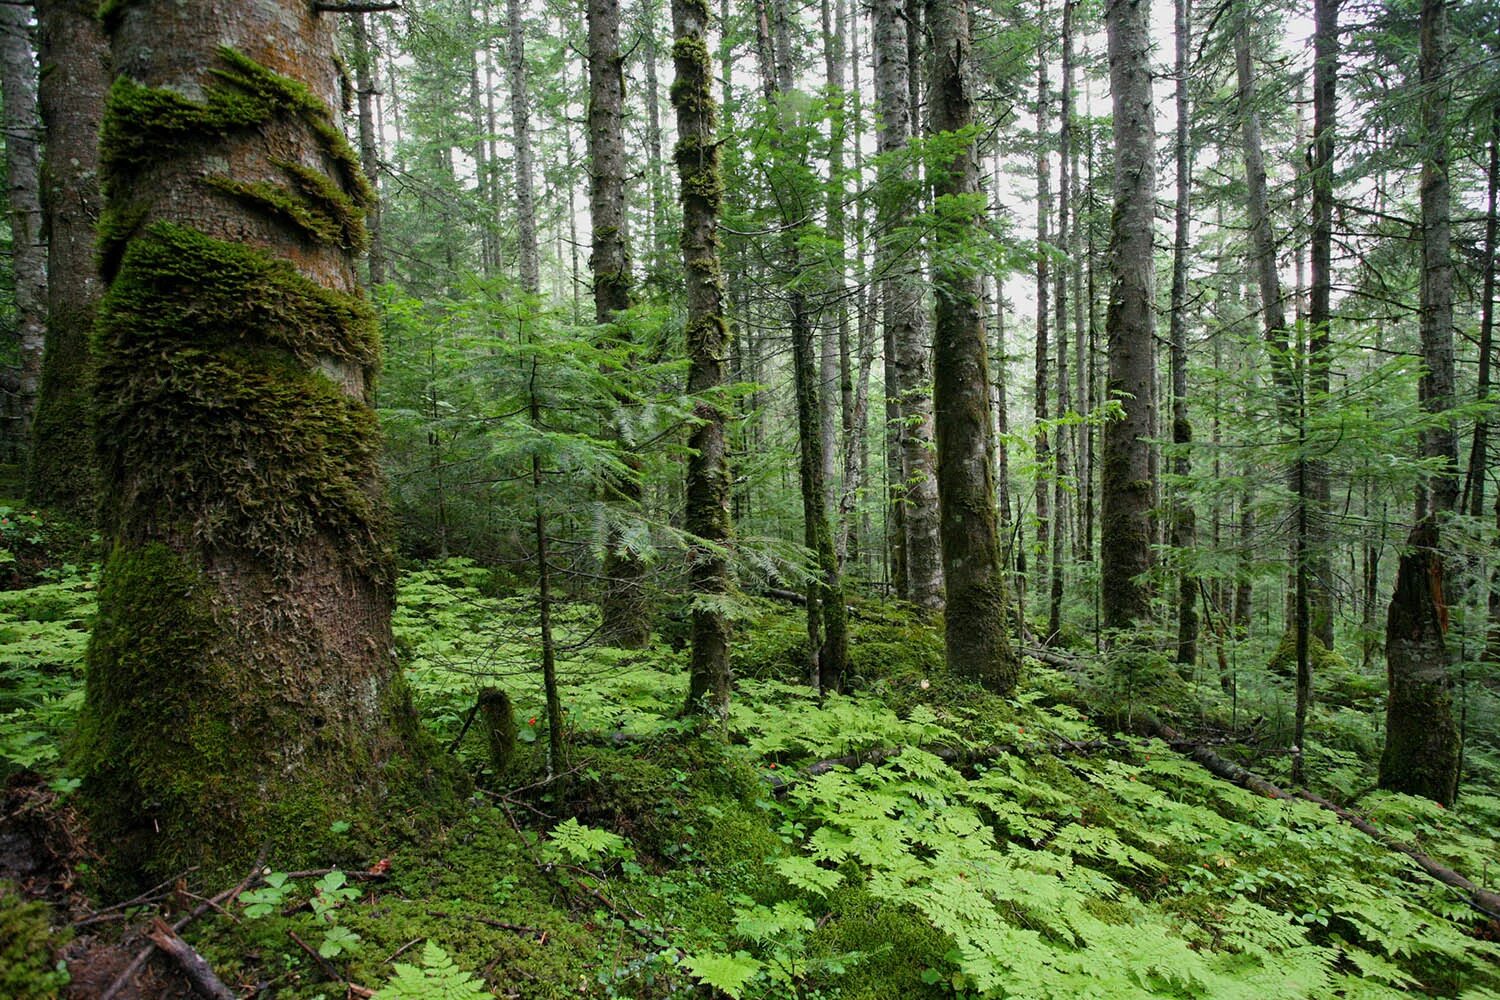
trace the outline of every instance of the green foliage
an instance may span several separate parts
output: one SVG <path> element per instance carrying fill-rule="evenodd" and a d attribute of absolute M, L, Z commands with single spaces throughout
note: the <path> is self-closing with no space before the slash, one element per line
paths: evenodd
<path fill-rule="evenodd" d="M 443 949 L 429 939 L 423 947 L 421 968 L 403 963 L 395 963 L 393 973 L 383 988 L 376 993 L 376 1000 L 488 1000 L 493 995 L 470 974 L 459 968 Z"/>
<path fill-rule="evenodd" d="M 44 904 L 24 901 L 11 883 L 0 881 L 0 994 L 12 1000 L 56 1000 L 71 980 L 58 952 L 70 936 L 68 932 L 55 933 L 49 924 L 48 909 Z"/>

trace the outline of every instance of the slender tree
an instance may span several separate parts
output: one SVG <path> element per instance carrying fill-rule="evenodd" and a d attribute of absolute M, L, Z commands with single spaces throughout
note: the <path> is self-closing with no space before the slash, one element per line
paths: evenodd
<path fill-rule="evenodd" d="M 1191 176 L 1191 150 L 1189 144 L 1188 58 L 1190 19 L 1188 0 L 1175 0 L 1176 138 L 1175 142 L 1176 196 L 1174 216 L 1173 264 L 1169 326 L 1172 394 L 1172 440 L 1175 448 L 1172 473 L 1184 481 L 1191 473 L 1191 459 L 1188 450 L 1192 437 L 1187 400 L 1187 296 L 1188 240 Z M 1176 662 L 1190 666 L 1196 662 L 1198 637 L 1197 580 L 1186 568 L 1179 570 L 1177 606 L 1178 628 Z M 1184 554 L 1195 546 L 1196 522 L 1192 502 L 1178 494 L 1174 499 L 1171 521 L 1171 546 Z"/>
<path fill-rule="evenodd" d="M 681 248 L 687 291 L 687 338 L 690 361 L 689 389 L 704 398 L 689 443 L 692 450 L 687 473 L 686 527 L 701 541 L 691 555 L 691 582 L 694 598 L 688 710 L 721 717 L 727 713 L 730 695 L 729 621 L 722 604 L 733 586 L 724 547 L 732 541 L 729 508 L 730 483 L 724 428 L 727 414 L 710 396 L 724 383 L 724 363 L 728 342 L 723 306 L 723 278 L 720 270 L 718 228 L 722 199 L 712 68 L 706 36 L 710 15 L 706 0 L 671 0 L 675 80 L 670 93 L 676 110 L 679 137 L 675 155 L 683 214 Z"/>
<path fill-rule="evenodd" d="M 931 459 L 932 413 L 928 389 L 930 349 L 921 292 L 920 271 L 911 264 L 915 237 L 910 228 L 919 193 L 915 166 L 907 151 L 913 131 L 912 68 L 909 61 L 907 24 L 901 0 L 875 0 L 875 91 L 878 108 L 881 194 L 877 227 L 882 235 L 877 245 L 876 271 L 882 276 L 882 297 L 887 341 L 886 372 L 888 394 L 899 401 L 894 426 L 899 435 L 901 462 L 890 473 L 892 481 L 901 484 L 906 596 L 921 608 L 932 610 L 941 606 L 943 597 L 936 483 Z"/>
<path fill-rule="evenodd" d="M 540 272 L 533 177 L 534 172 L 530 122 L 529 95 L 525 49 L 525 24 L 520 0 L 507 0 L 508 61 L 514 157 L 519 282 L 523 291 L 534 296 L 540 293 Z"/>
<path fill-rule="evenodd" d="M 249 4 L 140 0 L 108 9 L 115 80 L 100 136 L 105 202 L 100 254 L 108 286 L 97 325 L 99 457 L 104 486 L 102 530 L 109 546 L 90 651 L 77 763 L 96 832 L 126 870 L 161 877 L 191 863 L 238 867 L 267 841 L 278 855 L 298 847 L 271 831 L 327 828 L 327 817 L 373 818 L 380 798 L 411 781 L 416 721 L 395 661 L 390 623 L 394 572 L 380 488 L 379 446 L 370 399 L 379 350 L 373 313 L 355 290 L 354 250 L 364 245 L 363 214 L 373 194 L 330 109 L 340 75 L 333 53 L 335 18 L 294 0 Z"/>
<path fill-rule="evenodd" d="M 1103 626 L 1109 629 L 1129 629 L 1149 616 L 1149 596 L 1141 577 L 1150 569 L 1152 531 L 1150 514 L 1153 494 L 1149 443 L 1154 372 L 1154 275 L 1153 252 L 1155 157 L 1154 112 L 1150 75 L 1147 0 L 1109 0 L 1106 10 L 1115 157 L 1109 260 L 1111 283 L 1106 324 L 1109 362 L 1108 398 L 1118 401 L 1124 413 L 1105 428 L 1102 477 L 1101 578 Z"/>
<path fill-rule="evenodd" d="M 590 216 L 592 228 L 592 251 L 589 262 L 592 273 L 596 323 L 609 327 L 630 304 L 631 270 L 626 193 L 627 168 L 623 129 L 624 95 L 623 62 L 619 49 L 619 0 L 590 0 L 587 11 L 588 29 L 589 99 L 587 137 L 590 161 Z M 644 589 L 645 566 L 632 552 L 617 529 L 611 529 L 606 542 L 604 599 L 601 606 L 605 640 L 627 648 L 640 648 L 650 639 L 650 613 Z M 612 483 L 605 500 L 623 507 L 639 508 L 642 490 L 633 475 Z M 610 432 L 624 441 L 626 435 L 626 421 L 618 420 Z M 617 329 L 617 336 L 629 337 L 628 329 Z"/>
<path fill-rule="evenodd" d="M 369 246 L 367 258 L 369 280 L 373 286 L 386 282 L 386 252 L 384 247 L 379 174 L 379 146 L 376 133 L 375 96 L 375 53 L 369 34 L 367 13 L 355 13 L 352 18 L 353 56 L 357 105 L 358 141 L 361 164 L 368 182 L 376 193 L 367 209 L 366 226 L 369 233 Z"/>
<path fill-rule="evenodd" d="M 33 423 L 27 490 L 30 502 L 62 508 L 79 517 L 92 518 L 95 502 L 93 443 L 89 433 L 90 382 L 89 337 L 102 286 L 94 259 L 94 224 L 103 206 L 98 181 L 97 137 L 108 84 L 108 48 L 93 0 L 39 0 L 37 5 L 40 76 L 38 96 L 46 143 L 43 197 L 47 238 L 47 328 L 38 402 Z"/>

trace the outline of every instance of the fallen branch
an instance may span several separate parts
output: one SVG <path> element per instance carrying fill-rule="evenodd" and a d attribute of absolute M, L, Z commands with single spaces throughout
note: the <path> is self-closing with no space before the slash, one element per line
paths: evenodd
<path fill-rule="evenodd" d="M 521 925 L 473 914 L 457 914 L 440 911 L 426 911 L 426 915 L 440 919 L 454 919 L 471 920 L 498 929 L 529 935 L 541 935 L 542 931 L 538 928 L 527 925 Z"/>
<path fill-rule="evenodd" d="M 206 960 L 159 917 L 156 917 L 149 935 L 151 940 L 157 948 L 176 961 L 197 992 L 209 1000 L 237 1000 L 236 995 L 219 978 Z"/>
<path fill-rule="evenodd" d="M 1221 757 L 1205 746 L 1196 745 L 1185 752 L 1211 773 L 1271 798 L 1288 800 L 1300 798 L 1325 808 L 1384 846 L 1405 855 L 1434 879 L 1465 894 L 1467 904 L 1493 919 L 1500 919 L 1500 894 L 1477 885 L 1462 875 L 1440 864 L 1414 847 L 1383 832 L 1362 817 L 1310 791 L 1288 792 L 1248 770 Z M 1185 744 L 1180 735 L 1168 725 L 1157 721 L 1152 726 L 1152 733 L 1177 747 Z"/>

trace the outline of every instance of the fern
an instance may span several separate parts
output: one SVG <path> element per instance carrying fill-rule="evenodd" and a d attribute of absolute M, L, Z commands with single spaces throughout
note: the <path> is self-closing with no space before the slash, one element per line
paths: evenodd
<path fill-rule="evenodd" d="M 402 963 L 395 963 L 393 975 L 375 995 L 375 1000 L 491 1000 L 492 994 L 474 976 L 458 967 L 442 948 L 429 939 L 423 947 L 421 968 Z"/>

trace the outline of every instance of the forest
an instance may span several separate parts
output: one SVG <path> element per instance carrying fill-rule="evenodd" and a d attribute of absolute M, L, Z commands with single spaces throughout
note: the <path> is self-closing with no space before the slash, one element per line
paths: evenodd
<path fill-rule="evenodd" d="M 0 999 L 563 1000 L 996 1000 L 1500 997 L 1500 480 L 1495 330 L 1500 229 L 1500 5 L 1475 0 L 0 0 Z"/>

